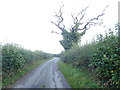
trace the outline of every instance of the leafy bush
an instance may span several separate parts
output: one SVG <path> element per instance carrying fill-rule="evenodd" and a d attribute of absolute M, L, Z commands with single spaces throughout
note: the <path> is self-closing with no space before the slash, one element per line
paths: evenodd
<path fill-rule="evenodd" d="M 108 31 L 110 32 L 105 34 L 107 35 L 104 38 L 102 35 L 98 35 L 97 40 L 92 42 L 92 43 L 84 45 L 85 46 L 75 46 L 69 50 L 61 53 L 61 60 L 65 62 L 66 63 L 70 63 L 74 66 L 79 67 L 77 68 L 82 68 L 90 71 L 94 71 L 94 73 L 96 77 L 101 83 L 105 87 L 120 87 L 120 72 L 119 74 L 120 68 L 120 57 L 119 53 L 120 49 L 118 42 L 119 43 L 118 39 L 118 35 L 113 33 L 112 31 Z"/>
<path fill-rule="evenodd" d="M 52 54 L 41 52 L 43 51 L 33 51 L 35 52 L 28 50 L 27 50 L 23 48 L 22 49 L 19 45 L 13 44 L 7 44 L 3 46 L 2 47 L 2 71 L 3 81 L 4 79 L 4 78 L 8 76 L 12 76 L 14 74 L 18 72 L 27 64 L 31 63 L 36 60 L 41 60 L 46 59 L 52 57 Z"/>
<path fill-rule="evenodd" d="M 114 87 L 118 87 L 120 84 L 120 72 L 119 74 L 120 68 L 119 69 L 120 65 L 120 57 L 118 53 L 120 52 L 118 52 L 120 48 L 119 46 L 118 48 L 118 36 L 113 35 L 113 32 L 109 32 L 110 36 L 106 35 L 107 36 L 103 38 L 103 36 L 101 35 L 99 36 L 99 40 L 96 44 L 97 47 L 94 49 L 94 53 L 92 55 L 92 59 L 91 57 L 90 64 L 91 62 L 90 66 L 93 66 L 95 68 L 96 74 L 100 81 L 101 80 L 104 84 L 104 86 Z"/>
<path fill-rule="evenodd" d="M 83 46 L 80 47 L 77 45 L 74 46 L 69 50 L 61 53 L 61 57 L 60 57 L 62 61 L 64 61 L 66 63 L 70 63 L 74 66 L 76 67 L 85 68 L 89 67 L 89 63 L 92 56 L 91 57 L 91 53 L 94 53 L 92 52 L 93 50 L 92 51 L 93 45 L 94 43 L 91 44 L 87 45 L 89 44 L 87 44 Z"/>

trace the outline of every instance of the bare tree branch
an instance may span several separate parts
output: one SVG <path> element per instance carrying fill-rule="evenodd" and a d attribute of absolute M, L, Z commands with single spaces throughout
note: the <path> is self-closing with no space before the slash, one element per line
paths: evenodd
<path fill-rule="evenodd" d="M 55 33 L 61 35 L 61 34 L 57 32 L 52 30 L 51 33 Z"/>
<path fill-rule="evenodd" d="M 72 32 L 76 32 L 80 30 L 85 30 L 85 31 L 89 29 L 90 27 L 95 25 L 98 24 L 102 24 L 100 20 L 100 16 L 101 17 L 105 14 L 105 10 L 106 10 L 108 6 L 106 6 L 104 10 L 103 9 L 102 13 L 93 18 L 92 18 L 86 22 L 83 22 L 83 20 L 85 17 L 86 12 L 85 14 L 86 10 L 90 7 L 88 6 L 84 9 L 82 9 L 82 11 L 76 14 L 74 13 L 75 14 L 71 14 L 71 16 L 73 20 L 73 26 L 71 26 L 70 31 Z M 55 13 L 55 17 L 58 19 L 57 23 L 56 23 L 52 21 L 50 22 L 52 23 L 56 26 L 63 32 L 65 31 L 65 25 L 63 24 L 64 18 L 63 19 L 63 14 L 62 10 L 64 6 L 64 5 L 62 2 L 62 7 L 61 5 L 58 13 Z"/>
<path fill-rule="evenodd" d="M 62 5 L 63 6 L 61 6 L 58 14 L 56 13 L 55 12 L 55 17 L 57 17 L 58 21 L 58 23 L 56 23 L 52 21 L 50 22 L 52 23 L 56 26 L 61 30 L 62 30 L 63 33 L 65 29 L 65 25 L 62 23 L 64 19 L 63 18 L 63 14 L 62 10 L 64 6 L 63 2 Z"/>
<path fill-rule="evenodd" d="M 87 30 L 91 27 L 89 26 L 93 26 L 97 24 L 101 24 L 101 22 L 95 22 L 100 20 L 98 19 L 105 14 L 105 10 L 106 10 L 108 6 L 106 6 L 102 13 L 97 16 L 96 17 L 91 19 L 87 22 L 86 23 L 83 27 L 83 28 L 78 27 L 81 26 L 85 23 L 80 21 L 84 18 L 85 14 L 85 12 L 89 6 L 87 7 L 79 13 L 78 13 L 76 17 L 75 18 L 73 14 L 71 15 L 73 19 L 74 23 L 74 27 L 73 25 L 72 30 L 76 31 L 74 30 L 78 31 L 79 30 Z M 81 17 L 79 20 L 78 18 L 80 14 L 81 16 Z"/>
<path fill-rule="evenodd" d="M 88 8 L 90 6 L 88 6 L 80 12 L 75 16 L 73 15 L 76 13 L 72 14 L 71 15 L 73 20 L 74 26 L 72 28 L 73 31 L 78 30 L 76 29 L 80 26 L 78 25 L 82 25 L 84 23 L 80 21 L 85 17 L 85 12 Z M 81 18 L 78 19 L 78 18 L 81 14 Z"/>
<path fill-rule="evenodd" d="M 52 23 L 59 28 L 59 29 L 63 31 L 65 29 L 61 27 L 57 24 L 51 21 L 51 23 Z"/>
<path fill-rule="evenodd" d="M 90 29 L 86 27 L 88 26 L 89 28 L 90 26 L 96 24 L 100 24 L 98 23 L 93 22 L 100 19 L 99 18 L 105 14 L 106 13 L 103 13 L 99 15 L 95 18 L 90 19 L 88 22 L 87 21 L 83 28 L 78 28 L 77 31 L 80 30 L 87 30 Z M 91 23 L 92 23 L 92 24 L 91 25 Z"/>
<path fill-rule="evenodd" d="M 77 17 L 81 14 L 82 15 L 80 19 L 79 18 L 79 22 L 83 19 L 85 15 L 85 11 L 90 7 L 88 6 L 79 13 L 78 14 L 76 17 Z"/>

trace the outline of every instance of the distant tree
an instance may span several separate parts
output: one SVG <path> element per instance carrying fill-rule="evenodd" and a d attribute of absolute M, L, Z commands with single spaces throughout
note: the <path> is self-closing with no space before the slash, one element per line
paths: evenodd
<path fill-rule="evenodd" d="M 53 57 L 60 57 L 60 54 L 53 54 Z"/>
<path fill-rule="evenodd" d="M 62 10 L 64 6 L 64 4 L 62 4 L 62 7 L 61 5 L 58 13 L 55 13 L 55 17 L 59 20 L 56 22 L 51 21 L 51 23 L 53 23 L 56 27 L 62 31 L 61 33 L 55 32 L 57 31 L 52 31 L 52 33 L 54 33 L 59 34 L 63 36 L 63 40 L 60 41 L 60 43 L 63 47 L 66 51 L 67 50 L 71 48 L 74 44 L 78 44 L 78 42 L 83 35 L 85 34 L 88 29 L 90 29 L 90 27 L 95 25 L 98 24 L 102 24 L 101 20 L 99 18 L 105 14 L 106 13 L 104 13 L 107 7 L 106 5 L 106 7 L 101 14 L 100 14 L 95 17 L 90 19 L 86 22 L 83 22 L 84 16 L 85 18 L 85 13 L 89 6 L 84 9 L 80 12 L 76 14 L 77 13 L 71 14 L 71 16 L 73 20 L 73 27 L 72 25 L 68 31 L 63 23 L 64 19 L 63 17 L 63 13 Z M 82 32 L 77 32 L 80 31 Z"/>

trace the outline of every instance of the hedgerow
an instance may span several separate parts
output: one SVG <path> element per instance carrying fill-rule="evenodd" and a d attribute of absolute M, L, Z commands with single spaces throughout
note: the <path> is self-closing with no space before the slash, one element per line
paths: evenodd
<path fill-rule="evenodd" d="M 2 46 L 2 72 L 3 80 L 7 77 L 9 77 L 15 74 L 21 70 L 26 64 L 29 64 L 36 60 L 41 60 L 46 59 L 52 57 L 52 54 L 41 52 L 43 51 L 33 51 L 25 49 L 16 44 L 6 44 Z"/>
<path fill-rule="evenodd" d="M 120 87 L 120 57 L 119 53 L 120 49 L 118 42 L 119 44 L 118 37 L 119 37 L 118 34 L 114 34 L 112 31 L 108 31 L 110 32 L 105 34 L 107 35 L 103 37 L 103 35 L 98 35 L 97 40 L 83 46 L 79 46 L 77 45 L 72 48 L 71 49 L 61 53 L 61 60 L 65 62 L 66 63 L 71 63 L 73 66 L 87 70 L 88 70 L 94 74 L 97 80 L 99 80 L 100 85 L 104 86 L 105 87 Z"/>
<path fill-rule="evenodd" d="M 120 57 L 118 53 L 119 53 L 120 46 L 119 48 L 118 45 L 118 36 L 113 35 L 113 32 L 110 32 L 110 36 L 107 36 L 103 38 L 102 36 L 99 37 L 100 41 L 97 44 L 97 48 L 95 49 L 93 57 L 90 62 L 91 62 L 91 66 L 95 67 L 96 74 L 99 79 L 103 82 L 104 82 L 104 86 L 113 87 L 118 87 L 120 84 L 120 76 L 119 78 L 120 74 L 119 72 L 120 70 Z"/>

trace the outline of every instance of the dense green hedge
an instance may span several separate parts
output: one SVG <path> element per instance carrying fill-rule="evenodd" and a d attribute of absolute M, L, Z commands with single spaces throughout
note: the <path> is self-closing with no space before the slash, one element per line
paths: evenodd
<path fill-rule="evenodd" d="M 94 74 L 101 84 L 105 87 L 120 87 L 120 57 L 119 53 L 120 49 L 118 42 L 118 35 L 113 33 L 111 30 L 108 34 L 107 32 L 105 37 L 104 37 L 101 35 L 98 36 L 97 40 L 92 42 L 92 43 L 84 45 L 85 46 L 80 46 L 80 47 L 76 45 L 71 49 L 67 51 L 61 53 L 61 60 L 65 62 L 66 63 L 70 63 L 74 66 L 88 70 L 92 72 L 94 72 Z"/>
<path fill-rule="evenodd" d="M 2 51 L 2 45 L 0 43 L 0 88 L 1 90 L 2 80 L 2 54 L 1 49 Z"/>
<path fill-rule="evenodd" d="M 3 79 L 6 77 L 11 76 L 18 72 L 27 64 L 31 63 L 36 60 L 41 60 L 46 59 L 52 57 L 52 54 L 41 52 L 43 51 L 31 51 L 23 48 L 16 44 L 6 44 L 2 46 L 2 73 Z"/>

